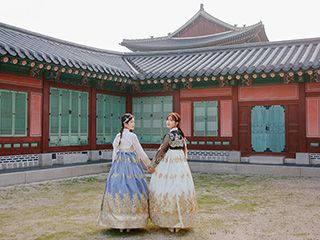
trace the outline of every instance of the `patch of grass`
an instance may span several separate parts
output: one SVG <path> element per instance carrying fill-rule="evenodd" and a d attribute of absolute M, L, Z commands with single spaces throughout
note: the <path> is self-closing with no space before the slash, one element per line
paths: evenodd
<path fill-rule="evenodd" d="M 215 226 L 220 226 L 224 224 L 224 221 L 220 219 L 214 219 L 211 223 Z"/>
<path fill-rule="evenodd" d="M 235 211 L 244 212 L 255 212 L 257 207 L 258 207 L 258 204 L 256 203 L 251 203 L 248 202 L 244 203 L 238 203 L 231 206 L 230 209 Z"/>
<path fill-rule="evenodd" d="M 200 174 L 194 174 L 193 177 L 195 182 L 196 188 L 203 188 L 208 190 L 211 189 L 215 188 L 234 189 L 238 189 L 243 186 L 252 185 L 254 185 L 258 183 L 256 182 L 261 182 L 263 180 L 259 177 L 253 176 L 245 176 L 223 175 L 216 175 L 204 174 L 198 175 Z"/>
<path fill-rule="evenodd" d="M 302 232 L 298 233 L 294 233 L 293 235 L 299 237 L 297 236 L 304 237 L 302 236 L 307 236 L 310 234 L 305 232 L 301 233 Z"/>
<path fill-rule="evenodd" d="M 218 187 L 227 188 L 238 188 L 242 185 L 241 184 L 233 182 L 220 182 L 222 183 L 218 184 Z"/>
<path fill-rule="evenodd" d="M 0 223 L 4 223 L 8 221 L 11 217 L 12 219 L 12 213 L 6 212 L 1 212 Z M 0 232 L 1 234 L 1 229 Z"/>
<path fill-rule="evenodd" d="M 64 231 L 60 232 L 52 233 L 48 234 L 44 234 L 35 239 L 36 240 L 60 240 L 65 238 L 68 237 L 72 236 L 72 233 L 68 231 Z"/>
<path fill-rule="evenodd" d="M 208 195 L 201 195 L 197 197 L 197 203 L 200 205 L 212 205 L 210 206 L 219 205 L 226 204 L 227 202 L 223 199 L 216 196 Z"/>
<path fill-rule="evenodd" d="M 92 176 L 88 177 L 75 178 L 67 180 L 66 180 L 60 183 L 62 185 L 72 185 L 80 183 L 93 183 L 98 182 L 98 177 L 94 176 Z"/>
<path fill-rule="evenodd" d="M 97 182 L 98 181 L 98 177 L 94 176 L 90 176 L 90 177 L 81 178 L 82 180 L 82 182 L 89 182 L 87 183 Z"/>
<path fill-rule="evenodd" d="M 220 219 L 214 219 L 211 221 L 210 222 L 211 227 L 215 228 L 215 229 L 224 227 L 225 225 L 224 221 Z"/>

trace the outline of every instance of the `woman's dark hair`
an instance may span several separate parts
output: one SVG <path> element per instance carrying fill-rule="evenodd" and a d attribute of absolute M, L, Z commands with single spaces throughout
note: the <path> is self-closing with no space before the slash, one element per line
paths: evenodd
<path fill-rule="evenodd" d="M 124 124 L 129 122 L 134 116 L 130 113 L 125 113 L 121 118 L 121 123 L 120 138 L 118 147 L 119 146 L 120 146 L 122 136 L 124 128 Z"/>
<path fill-rule="evenodd" d="M 178 113 L 174 112 L 170 112 L 172 113 L 169 113 L 166 119 L 167 119 L 167 121 L 170 116 L 176 123 L 177 121 L 177 127 L 180 132 L 183 138 L 184 137 L 185 137 L 184 133 L 180 127 L 181 117 Z"/>

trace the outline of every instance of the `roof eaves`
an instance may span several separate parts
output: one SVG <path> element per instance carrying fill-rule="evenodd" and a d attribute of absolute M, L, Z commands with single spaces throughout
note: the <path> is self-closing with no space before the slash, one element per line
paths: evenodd
<path fill-rule="evenodd" d="M 176 54 L 184 54 L 188 53 L 188 54 L 205 52 L 214 51 L 224 51 L 229 50 L 240 49 L 262 47 L 270 47 L 275 46 L 292 45 L 296 44 L 315 43 L 319 43 L 320 41 L 320 37 L 317 38 L 305 38 L 303 39 L 285 40 L 280 41 L 264 42 L 245 43 L 230 45 L 219 46 L 209 47 L 200 48 L 188 49 L 175 50 L 161 51 L 139 52 L 130 52 L 124 53 L 125 58 L 126 57 L 132 57 L 137 56 L 135 57 L 148 56 L 156 56 Z"/>

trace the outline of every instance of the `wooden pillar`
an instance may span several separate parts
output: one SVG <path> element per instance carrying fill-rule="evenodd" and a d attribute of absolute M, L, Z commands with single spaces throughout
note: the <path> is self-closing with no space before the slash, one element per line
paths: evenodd
<path fill-rule="evenodd" d="M 49 127 L 50 115 L 49 117 L 50 109 L 50 84 L 48 80 L 45 80 L 43 77 L 42 81 L 43 81 L 42 101 L 42 114 L 43 112 L 42 119 L 42 153 L 44 153 L 48 152 L 49 144 Z"/>
<path fill-rule="evenodd" d="M 90 150 L 95 150 L 96 148 L 96 90 L 95 88 L 91 88 L 89 92 L 89 129 L 88 127 L 89 133 L 88 131 L 89 137 Z"/>
<path fill-rule="evenodd" d="M 232 125 L 233 123 L 232 130 L 232 146 L 233 150 L 239 150 L 239 120 L 238 113 L 239 115 L 238 92 L 238 86 L 233 86 L 232 89 Z"/>
<path fill-rule="evenodd" d="M 177 112 L 180 113 L 180 90 L 175 90 L 173 94 L 173 112 Z"/>
<path fill-rule="evenodd" d="M 128 113 L 132 113 L 132 95 L 126 95 L 126 112 Z"/>
<path fill-rule="evenodd" d="M 306 145 L 307 141 L 306 136 L 306 98 L 305 87 L 305 83 L 299 83 L 299 134 L 300 144 L 299 142 L 300 147 L 299 151 L 301 152 L 305 152 L 307 151 L 307 147 Z"/>

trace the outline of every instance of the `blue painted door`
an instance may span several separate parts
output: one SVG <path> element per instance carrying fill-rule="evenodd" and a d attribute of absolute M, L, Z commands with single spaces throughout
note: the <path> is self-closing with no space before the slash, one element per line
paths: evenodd
<path fill-rule="evenodd" d="M 285 110 L 283 106 L 277 105 L 271 106 L 256 106 L 252 108 L 251 113 L 251 132 L 252 150 L 256 152 L 283 152 L 285 149 Z"/>

